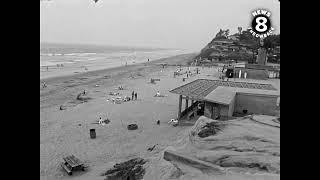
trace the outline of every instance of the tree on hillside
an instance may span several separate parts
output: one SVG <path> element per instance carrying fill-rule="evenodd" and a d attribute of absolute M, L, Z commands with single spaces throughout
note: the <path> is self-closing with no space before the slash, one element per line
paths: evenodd
<path fill-rule="evenodd" d="M 216 34 L 215 38 L 220 37 L 223 35 L 223 30 L 221 28 L 217 34 Z"/>
<path fill-rule="evenodd" d="M 224 31 L 224 36 L 227 37 L 229 36 L 230 32 L 230 30 L 228 29 Z"/>
<path fill-rule="evenodd" d="M 241 36 L 242 28 L 243 27 L 238 27 L 239 36 L 240 34 Z"/>
<path fill-rule="evenodd" d="M 219 32 L 218 32 L 213 40 L 220 39 L 224 39 L 228 37 L 230 32 L 230 30 L 228 29 L 224 30 L 220 29 Z"/>
<path fill-rule="evenodd" d="M 267 37 L 263 40 L 263 49 L 264 47 L 267 51 L 267 55 L 268 54 L 272 53 L 274 49 L 276 46 L 280 46 L 280 34 L 276 35 L 271 35 Z"/>

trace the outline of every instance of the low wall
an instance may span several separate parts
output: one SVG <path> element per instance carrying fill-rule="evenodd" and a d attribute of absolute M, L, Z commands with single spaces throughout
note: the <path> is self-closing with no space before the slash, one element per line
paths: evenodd
<path fill-rule="evenodd" d="M 241 68 L 236 68 L 234 74 L 235 78 L 239 78 L 239 72 L 241 69 L 241 78 L 244 78 L 244 72 L 247 72 L 247 77 L 245 78 L 250 79 L 254 79 L 265 80 L 269 78 L 269 75 L 268 70 L 255 69 Z"/>
<path fill-rule="evenodd" d="M 278 96 L 265 95 L 249 94 L 241 93 L 237 93 L 236 96 L 235 107 L 234 111 L 238 113 L 242 113 L 244 109 L 248 110 L 248 113 L 260 114 L 273 116 L 276 115 L 276 105 Z"/>
<path fill-rule="evenodd" d="M 207 102 L 206 100 L 205 104 L 204 115 L 205 116 L 209 118 L 215 118 L 213 117 L 212 116 L 212 106 L 214 106 L 214 105 L 219 107 L 220 109 L 220 116 L 229 117 L 231 117 L 233 113 L 233 111 L 231 112 L 228 105 L 216 104 L 211 102 Z"/>
<path fill-rule="evenodd" d="M 235 101 L 236 97 L 234 97 L 229 106 L 228 117 L 232 117 L 233 115 L 233 114 L 235 107 Z"/>
<path fill-rule="evenodd" d="M 206 162 L 183 154 L 176 152 L 168 150 L 163 152 L 165 153 L 164 154 L 163 158 L 168 161 L 175 161 L 180 162 L 184 164 L 188 165 L 201 170 L 210 170 L 215 172 L 219 174 L 223 174 L 224 173 L 224 169 L 222 167 Z"/>

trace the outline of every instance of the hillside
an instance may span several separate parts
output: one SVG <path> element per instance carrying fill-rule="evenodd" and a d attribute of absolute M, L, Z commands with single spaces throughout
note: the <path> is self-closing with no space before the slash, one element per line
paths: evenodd
<path fill-rule="evenodd" d="M 200 60 L 199 63 L 201 64 L 203 59 L 213 61 L 213 60 L 218 61 L 228 60 L 245 61 L 254 62 L 257 54 L 257 50 L 260 46 L 260 39 L 253 37 L 248 30 L 244 31 L 239 26 L 239 32 L 235 33 L 236 34 L 229 35 L 229 30 L 224 30 L 220 29 L 220 30 L 216 35 L 201 51 L 197 56 L 196 59 Z M 278 57 L 280 58 L 280 52 L 278 51 L 275 52 L 274 49 L 279 49 L 280 45 L 280 34 L 278 35 L 272 35 L 263 40 L 263 47 L 267 49 L 269 54 L 273 57 Z M 277 54 L 276 56 L 273 54 Z"/>

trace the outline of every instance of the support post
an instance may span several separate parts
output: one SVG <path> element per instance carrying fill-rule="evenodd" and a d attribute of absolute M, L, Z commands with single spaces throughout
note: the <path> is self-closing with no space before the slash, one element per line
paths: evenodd
<path fill-rule="evenodd" d="M 188 107 L 188 98 L 186 98 L 186 99 L 185 103 L 186 101 L 185 105 L 185 109 L 189 108 Z"/>
<path fill-rule="evenodd" d="M 182 95 L 179 95 L 179 106 L 178 115 L 178 119 L 182 118 L 181 117 L 181 113 L 182 99 Z"/>

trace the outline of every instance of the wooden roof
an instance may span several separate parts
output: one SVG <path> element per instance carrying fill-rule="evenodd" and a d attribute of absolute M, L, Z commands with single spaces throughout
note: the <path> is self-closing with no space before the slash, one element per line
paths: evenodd
<path fill-rule="evenodd" d="M 210 93 L 218 87 L 220 86 L 229 87 L 242 88 L 251 89 L 255 89 L 276 91 L 276 89 L 270 84 L 260 84 L 256 83 L 238 82 L 226 81 L 216 80 L 202 79 L 198 79 L 196 80 L 176 88 L 170 91 L 169 92 L 186 96 L 188 96 L 195 99 L 203 99 Z"/>

